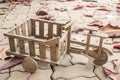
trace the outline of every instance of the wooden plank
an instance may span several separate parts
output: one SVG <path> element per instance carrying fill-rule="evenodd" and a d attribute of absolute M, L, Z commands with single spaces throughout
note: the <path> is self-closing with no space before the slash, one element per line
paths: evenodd
<path fill-rule="evenodd" d="M 59 24 L 57 24 L 57 36 L 60 36 L 61 38 L 62 34 L 62 26 Z"/>
<path fill-rule="evenodd" d="M 100 39 L 98 51 L 98 55 L 99 57 L 102 53 L 102 50 L 103 38 L 101 37 Z"/>
<path fill-rule="evenodd" d="M 59 63 L 54 61 L 48 60 L 50 59 L 45 59 L 34 57 L 32 55 L 32 58 L 38 61 L 46 62 L 47 63 L 51 64 L 55 64 L 59 65 Z M 16 52 L 7 51 L 7 54 L 12 55 L 18 56 L 21 57 L 27 57 L 29 55 L 21 54 L 20 54 Z"/>
<path fill-rule="evenodd" d="M 37 39 L 25 36 L 19 35 L 20 36 L 16 35 L 8 34 L 3 34 L 6 36 L 11 37 L 12 36 L 14 38 L 20 39 L 28 41 L 32 41 L 42 43 L 40 44 L 45 44 L 46 42 L 46 40 L 41 39 Z"/>
<path fill-rule="evenodd" d="M 25 49 L 24 40 L 19 39 L 19 49 L 21 54 L 25 54 Z"/>
<path fill-rule="evenodd" d="M 87 35 L 87 39 L 86 48 L 86 54 L 90 53 L 89 52 L 90 42 L 91 36 L 89 35 Z"/>
<path fill-rule="evenodd" d="M 29 46 L 30 56 L 35 56 L 35 46 L 33 41 L 29 41 L 28 44 L 29 42 Z"/>
<path fill-rule="evenodd" d="M 51 47 L 50 45 L 50 59 L 53 61 L 58 61 L 57 55 L 58 56 L 57 52 L 57 48 L 56 45 L 52 45 Z"/>
<path fill-rule="evenodd" d="M 15 28 L 15 31 L 17 35 L 20 35 L 20 28 L 18 27 L 19 28 Z"/>
<path fill-rule="evenodd" d="M 70 43 L 71 35 L 71 25 L 68 29 L 67 40 L 67 44 L 66 42 L 67 46 L 67 53 L 70 47 Z"/>
<path fill-rule="evenodd" d="M 41 22 L 40 20 L 39 25 L 39 37 L 42 38 L 44 37 L 44 22 Z"/>
<path fill-rule="evenodd" d="M 16 27 L 18 28 L 15 28 L 16 35 L 20 35 L 20 27 Z M 19 39 L 17 39 L 17 45 L 19 45 Z"/>
<path fill-rule="evenodd" d="M 48 23 L 52 23 L 57 25 L 58 24 L 64 25 L 70 21 L 62 22 L 62 23 L 54 21 L 48 20 L 39 19 L 37 18 L 38 19 L 32 18 L 31 19 L 31 20 L 40 21 L 41 22 Z"/>
<path fill-rule="evenodd" d="M 32 32 L 31 35 L 34 36 L 35 36 L 36 31 L 35 26 L 36 28 L 35 24 L 35 20 L 31 20 L 31 28 Z"/>
<path fill-rule="evenodd" d="M 31 20 L 29 20 L 27 21 L 28 27 L 27 25 L 28 29 L 28 36 L 31 36 L 32 31 L 31 24 Z"/>
<path fill-rule="evenodd" d="M 48 23 L 48 39 L 50 39 L 54 36 L 53 33 L 53 24 L 52 23 Z"/>
<path fill-rule="evenodd" d="M 15 41 L 13 37 L 9 37 L 9 41 L 10 51 L 15 52 L 16 51 L 15 46 Z"/>
<path fill-rule="evenodd" d="M 26 23 L 24 23 L 20 26 L 22 26 L 22 33 L 25 37 L 26 35 Z"/>
<path fill-rule="evenodd" d="M 39 46 L 40 58 L 45 59 L 46 57 L 46 50 L 45 52 L 46 48 L 45 50 L 45 45 L 39 44 Z"/>

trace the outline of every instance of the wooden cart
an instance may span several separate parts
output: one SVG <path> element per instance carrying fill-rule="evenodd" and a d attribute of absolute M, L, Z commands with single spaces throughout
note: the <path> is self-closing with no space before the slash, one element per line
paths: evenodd
<path fill-rule="evenodd" d="M 64 57 L 67 52 L 69 47 L 70 47 L 70 33 L 71 27 L 73 23 L 73 21 L 69 21 L 65 23 L 59 23 L 52 21 L 37 19 L 32 18 L 25 21 L 21 24 L 16 25 L 16 27 L 14 28 L 9 32 L 4 35 L 7 36 L 9 41 L 10 50 L 6 52 L 8 53 L 7 54 L 19 56 L 23 57 L 30 56 L 35 59 L 38 60 L 53 64 L 60 64 L 61 61 Z M 28 50 L 28 51 L 25 50 L 29 49 Z M 27 44 L 27 49 L 26 47 Z"/>

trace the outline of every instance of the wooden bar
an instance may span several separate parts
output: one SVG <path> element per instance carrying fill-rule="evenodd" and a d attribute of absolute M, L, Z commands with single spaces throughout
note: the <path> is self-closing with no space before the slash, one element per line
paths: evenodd
<path fill-rule="evenodd" d="M 45 45 L 39 44 L 39 46 L 40 58 L 45 59 L 46 57 L 46 52 Z"/>
<path fill-rule="evenodd" d="M 70 47 L 70 39 L 71 39 L 71 27 L 68 28 L 68 32 L 66 37 L 67 37 L 67 50 L 69 50 Z M 67 31 L 66 31 L 67 32 Z M 67 52 L 68 52 L 68 51 Z"/>
<path fill-rule="evenodd" d="M 58 61 L 57 56 L 58 56 L 57 53 L 56 49 L 57 51 L 56 45 L 52 45 L 51 47 L 50 45 L 50 59 L 53 61 Z"/>
<path fill-rule="evenodd" d="M 61 38 L 62 34 L 62 26 L 59 24 L 57 24 L 57 36 L 60 36 Z"/>
<path fill-rule="evenodd" d="M 101 37 L 100 39 L 98 51 L 98 55 L 101 55 L 102 53 L 102 48 L 103 38 Z"/>
<path fill-rule="evenodd" d="M 48 23 L 52 23 L 57 25 L 58 24 L 64 25 L 69 22 L 69 21 L 62 23 L 49 20 L 37 19 L 33 18 L 30 20 L 40 21 L 41 22 Z"/>
<path fill-rule="evenodd" d="M 29 41 L 28 44 L 29 42 L 29 46 L 30 56 L 35 56 L 35 46 L 33 41 Z"/>
<path fill-rule="evenodd" d="M 53 33 L 53 24 L 52 23 L 48 23 L 48 39 L 50 39 L 54 36 Z"/>
<path fill-rule="evenodd" d="M 50 59 L 45 59 L 34 57 L 32 55 L 32 58 L 38 61 L 42 61 L 46 63 L 59 65 L 59 63 L 54 61 L 48 60 Z M 21 54 L 17 53 L 18 52 L 7 51 L 7 54 L 10 55 L 14 55 L 20 57 L 24 57 L 22 58 L 29 56 L 27 55 L 23 54 L 25 55 Z"/>
<path fill-rule="evenodd" d="M 90 48 L 89 44 L 90 46 L 90 42 L 91 36 L 89 35 L 87 35 L 87 39 L 86 48 L 86 54 L 89 54 L 89 46 Z"/>
<path fill-rule="evenodd" d="M 15 31 L 17 35 L 20 35 L 20 28 L 18 27 L 19 28 L 15 28 Z"/>
<path fill-rule="evenodd" d="M 44 37 L 44 22 L 41 22 L 40 20 L 39 25 L 39 37 L 42 38 Z"/>
<path fill-rule="evenodd" d="M 9 37 L 9 41 L 10 51 L 15 52 L 16 50 L 15 45 L 15 41 L 13 37 Z"/>
<path fill-rule="evenodd" d="M 25 49 L 24 40 L 19 39 L 19 49 L 21 54 L 25 54 Z"/>
<path fill-rule="evenodd" d="M 31 36 L 32 31 L 31 24 L 31 20 L 29 20 L 27 21 L 28 27 L 28 36 Z"/>
<path fill-rule="evenodd" d="M 26 37 L 21 35 L 17 35 L 7 34 L 3 34 L 6 36 L 10 37 L 13 36 L 11 37 L 24 40 L 31 41 L 38 42 L 42 44 L 45 44 L 46 42 L 46 40 L 41 39 L 37 39 L 29 37 Z"/>
<path fill-rule="evenodd" d="M 25 37 L 26 35 L 26 23 L 24 23 L 20 26 L 22 26 L 22 33 Z"/>
<path fill-rule="evenodd" d="M 35 20 L 31 20 L 31 32 L 32 30 L 31 35 L 34 36 L 35 36 L 36 31 L 34 30 L 36 30 L 35 27 L 36 27 L 35 24 Z"/>

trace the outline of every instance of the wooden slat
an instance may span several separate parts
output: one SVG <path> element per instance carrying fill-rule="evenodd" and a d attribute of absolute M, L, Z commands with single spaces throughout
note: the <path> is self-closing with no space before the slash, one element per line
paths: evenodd
<path fill-rule="evenodd" d="M 30 56 L 35 56 L 35 46 L 33 41 L 29 41 L 28 44 L 29 42 L 29 46 Z"/>
<path fill-rule="evenodd" d="M 39 21 L 47 23 L 52 23 L 57 25 L 58 24 L 64 25 L 70 21 L 62 22 L 62 23 L 54 21 L 48 20 L 39 19 L 37 18 L 38 19 L 32 18 L 31 20 Z"/>
<path fill-rule="evenodd" d="M 100 39 L 98 51 L 98 52 L 99 57 L 102 53 L 102 50 L 103 38 L 101 37 Z"/>
<path fill-rule="evenodd" d="M 18 28 L 15 28 L 16 35 L 20 35 L 20 27 L 16 27 Z M 19 40 L 17 38 L 17 45 L 19 45 Z"/>
<path fill-rule="evenodd" d="M 70 47 L 70 39 L 71 39 L 71 26 L 68 28 L 68 34 L 67 34 L 67 50 L 69 50 Z M 68 52 L 68 51 L 67 51 Z"/>
<path fill-rule="evenodd" d="M 35 24 L 35 20 L 31 20 L 31 24 L 32 34 L 31 32 L 32 36 L 35 36 L 36 31 L 34 30 L 36 30 L 35 27 L 36 27 Z"/>
<path fill-rule="evenodd" d="M 29 20 L 27 21 L 28 27 L 28 36 L 31 36 L 32 29 L 31 26 L 31 20 Z"/>
<path fill-rule="evenodd" d="M 57 24 L 57 36 L 60 36 L 61 38 L 62 32 L 62 26 L 59 24 Z"/>
<path fill-rule="evenodd" d="M 45 44 L 46 42 L 46 40 L 41 39 L 37 39 L 29 37 L 25 36 L 27 37 L 21 35 L 17 35 L 7 34 L 3 34 L 6 36 L 11 37 L 12 36 L 14 38 L 20 39 L 28 41 L 32 41 L 42 43 L 40 44 Z"/>
<path fill-rule="evenodd" d="M 91 36 L 89 35 L 87 35 L 87 39 L 86 48 L 86 54 L 90 53 L 89 52 L 90 42 Z"/>
<path fill-rule="evenodd" d="M 53 61 L 58 61 L 57 56 L 58 56 L 57 53 L 56 49 L 57 51 L 56 45 L 52 45 L 51 47 L 50 45 L 50 59 Z"/>
<path fill-rule="evenodd" d="M 53 36 L 53 24 L 52 23 L 48 23 L 48 39 L 52 38 Z"/>
<path fill-rule="evenodd" d="M 40 57 L 40 58 L 45 59 L 46 57 L 46 50 L 45 52 L 46 48 L 45 50 L 45 45 L 39 44 Z"/>
<path fill-rule="evenodd" d="M 9 41 L 10 51 L 15 52 L 16 51 L 15 46 L 15 41 L 13 37 L 9 37 Z"/>
<path fill-rule="evenodd" d="M 18 27 L 19 28 L 15 28 L 15 31 L 17 35 L 20 35 L 20 28 Z"/>
<path fill-rule="evenodd" d="M 25 49 L 24 40 L 19 39 L 19 49 L 21 54 L 25 54 Z"/>
<path fill-rule="evenodd" d="M 26 23 L 23 23 L 22 26 L 22 33 L 25 37 L 26 35 Z"/>
<path fill-rule="evenodd" d="M 44 37 L 44 22 L 39 22 L 39 37 L 42 38 Z"/>
<path fill-rule="evenodd" d="M 32 58 L 38 61 L 46 62 L 47 63 L 51 64 L 55 64 L 59 65 L 59 63 L 54 61 L 48 60 L 50 59 L 45 59 L 34 57 L 32 55 Z M 7 54 L 12 55 L 18 56 L 21 57 L 27 57 L 28 55 L 23 54 L 25 55 L 21 54 L 17 53 L 18 52 L 7 51 Z"/>

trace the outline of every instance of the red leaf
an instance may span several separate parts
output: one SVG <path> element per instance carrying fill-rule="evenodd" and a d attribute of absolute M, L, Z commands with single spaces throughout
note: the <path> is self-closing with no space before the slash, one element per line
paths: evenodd
<path fill-rule="evenodd" d="M 7 61 L 4 65 L 0 67 L 0 71 L 3 70 L 8 69 L 17 65 L 21 63 L 23 59 L 19 57 L 15 57 L 17 56 L 14 57 Z"/>
<path fill-rule="evenodd" d="M 116 45 L 114 45 L 113 48 L 118 49 L 120 49 L 120 44 Z"/>
<path fill-rule="evenodd" d="M 62 7 L 58 8 L 56 8 L 54 9 L 62 12 L 67 11 L 67 9 Z"/>
<path fill-rule="evenodd" d="M 111 11 L 105 6 L 101 6 L 96 10 L 107 11 Z"/>
<path fill-rule="evenodd" d="M 95 12 L 94 10 L 90 10 L 86 12 L 83 14 L 85 17 L 93 17 L 93 16 Z"/>
<path fill-rule="evenodd" d="M 120 13 L 120 9 L 117 9 L 116 12 L 119 13 Z"/>
<path fill-rule="evenodd" d="M 28 0 L 24 0 L 23 3 L 25 6 L 30 6 L 31 5 L 29 0 L 27 1 Z"/>
<path fill-rule="evenodd" d="M 102 27 L 103 25 L 103 23 L 101 21 L 97 20 L 94 21 L 87 25 L 91 26 L 95 26 Z"/>
<path fill-rule="evenodd" d="M 114 80 L 120 80 L 120 74 L 116 72 L 114 72 L 104 67 L 103 68 L 103 69 L 108 76 Z"/>
<path fill-rule="evenodd" d="M 98 6 L 95 4 L 89 3 L 91 4 L 86 5 L 86 7 L 93 8 Z"/>
<path fill-rule="evenodd" d="M 73 9 L 74 10 L 78 10 L 83 8 L 84 7 L 80 5 L 76 5 Z"/>

